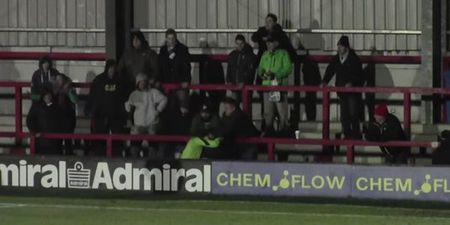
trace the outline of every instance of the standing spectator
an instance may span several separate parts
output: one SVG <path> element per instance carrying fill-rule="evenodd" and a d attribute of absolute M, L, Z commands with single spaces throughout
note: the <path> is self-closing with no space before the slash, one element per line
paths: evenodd
<path fill-rule="evenodd" d="M 335 87 L 357 87 L 362 85 L 362 65 L 360 60 L 353 49 L 350 48 L 349 44 L 349 40 L 347 36 L 342 36 L 338 43 L 338 53 L 330 63 L 326 70 L 323 80 L 323 85 L 327 85 L 334 75 L 336 75 Z M 341 119 L 345 139 L 361 139 L 360 126 L 359 122 L 360 118 L 359 113 L 362 106 L 361 101 L 361 93 L 337 93 L 340 99 Z"/>
<path fill-rule="evenodd" d="M 72 80 L 67 76 L 63 74 L 59 74 L 56 78 L 56 83 L 55 87 L 53 91 L 55 94 L 55 101 L 59 106 L 62 111 L 62 115 L 63 119 L 62 124 L 64 133 L 74 133 L 76 125 L 76 106 L 78 99 L 77 95 L 75 91 L 72 87 Z M 72 139 L 65 139 L 64 142 L 65 155 L 69 155 L 73 154 L 73 143 Z"/>
<path fill-rule="evenodd" d="M 253 42 L 258 44 L 258 62 L 262 56 L 268 48 L 267 44 L 266 44 L 268 36 L 270 35 L 279 37 L 279 47 L 286 50 L 291 58 L 292 61 L 294 61 L 296 57 L 296 52 L 292 45 L 290 40 L 286 33 L 284 32 L 282 28 L 278 23 L 278 19 L 275 14 L 269 13 L 265 19 L 265 26 L 259 27 L 257 31 L 253 34 L 251 38 Z"/>
<path fill-rule="evenodd" d="M 247 43 L 243 35 L 240 34 L 236 36 L 235 40 L 236 48 L 228 56 L 227 79 L 227 83 L 237 85 L 241 88 L 245 85 L 249 85 L 253 84 L 255 73 L 256 67 L 256 56 L 254 55 L 252 47 Z M 233 92 L 233 98 L 237 101 L 241 101 L 240 92 Z"/>
<path fill-rule="evenodd" d="M 291 73 L 292 69 L 292 63 L 286 50 L 280 48 L 278 38 L 270 35 L 267 40 L 267 45 L 268 49 L 262 56 L 258 69 L 258 76 L 260 76 L 262 80 L 262 85 L 269 86 L 287 85 L 288 77 Z M 269 132 L 273 130 L 273 123 L 275 115 L 275 108 L 278 112 L 279 120 L 280 121 L 279 128 L 282 131 L 288 127 L 288 111 L 287 92 L 272 91 L 270 92 L 264 92 L 264 109 L 265 131 Z"/>
<path fill-rule="evenodd" d="M 398 118 L 394 115 L 389 112 L 387 107 L 385 104 L 381 104 L 376 107 L 374 114 L 375 122 L 370 122 L 365 131 L 365 136 L 367 140 L 374 141 L 379 141 L 383 142 L 390 141 L 407 141 L 407 136 L 404 131 Z M 406 147 L 389 147 L 380 146 L 381 151 L 385 154 L 386 160 L 388 163 L 397 164 L 407 164 L 407 160 L 410 153 L 410 148 Z"/>
<path fill-rule="evenodd" d="M 33 102 L 37 102 L 40 101 L 41 95 L 45 88 L 50 89 L 51 89 L 56 79 L 56 76 L 60 73 L 55 69 L 53 67 L 53 63 L 49 56 L 45 55 L 47 56 L 42 56 L 39 60 L 39 66 L 38 70 L 35 71 L 32 76 L 31 89 L 31 100 L 32 98 Z"/>
<path fill-rule="evenodd" d="M 304 85 L 309 86 L 320 86 L 321 82 L 321 76 L 319 67 L 318 63 L 313 60 L 309 55 L 306 55 L 303 61 L 302 59 L 303 65 L 302 64 L 303 81 Z M 306 116 L 308 121 L 316 121 L 317 92 L 305 92 L 305 108 Z"/>
<path fill-rule="evenodd" d="M 116 60 L 107 60 L 105 67 L 105 71 L 96 77 L 92 83 L 85 111 L 86 115 L 92 116 L 93 120 L 93 133 L 101 133 L 105 134 L 114 133 L 124 133 L 124 128 L 126 124 L 126 114 L 124 106 L 127 96 L 123 83 L 121 83 L 120 75 L 118 74 Z M 113 154 L 117 156 L 121 154 L 120 143 L 115 143 Z M 104 153 L 104 146 L 98 146 L 96 154 Z"/>
<path fill-rule="evenodd" d="M 41 95 L 40 101 L 33 104 L 27 116 L 27 126 L 29 130 L 36 138 L 36 153 L 41 154 L 56 155 L 61 154 L 62 148 L 62 144 L 61 140 L 56 139 L 52 139 L 40 138 L 41 133 L 61 133 L 63 130 L 62 123 L 63 121 L 62 116 L 63 114 L 58 104 L 54 103 L 53 95 L 53 91 L 48 88 L 44 88 Z"/>
<path fill-rule="evenodd" d="M 125 108 L 127 112 L 131 112 L 133 107 L 134 111 L 133 115 L 134 121 L 133 126 L 131 130 L 131 134 L 156 134 L 157 129 L 159 124 L 159 114 L 163 111 L 167 104 L 167 97 L 159 90 L 154 87 L 154 81 L 152 78 L 149 83 L 148 77 L 144 74 L 139 74 L 136 78 L 137 89 L 132 92 L 127 102 L 125 102 Z M 139 141 L 137 142 L 132 142 L 131 155 L 135 157 L 139 155 L 141 143 L 143 142 Z M 144 151 L 142 155 L 148 155 Z M 157 149 L 151 149 L 154 151 Z"/>
<path fill-rule="evenodd" d="M 146 74 L 153 79 L 158 79 L 158 58 L 157 53 L 150 48 L 149 45 L 142 32 L 138 30 L 132 30 L 131 33 L 132 46 L 124 53 L 119 62 L 118 73 L 122 76 L 121 79 L 123 79 L 126 91 L 128 96 L 134 89 L 135 85 L 135 80 L 136 76 L 140 73 Z"/>
<path fill-rule="evenodd" d="M 170 83 L 173 84 L 181 84 L 181 89 L 176 90 L 181 106 L 181 110 L 187 110 L 189 105 L 188 98 L 189 93 L 187 88 L 191 81 L 191 71 L 190 56 L 189 52 L 188 47 L 178 41 L 176 33 L 174 29 L 168 29 L 166 32 L 166 41 L 165 45 L 160 48 L 159 56 L 160 76 L 160 81 L 164 84 Z"/>

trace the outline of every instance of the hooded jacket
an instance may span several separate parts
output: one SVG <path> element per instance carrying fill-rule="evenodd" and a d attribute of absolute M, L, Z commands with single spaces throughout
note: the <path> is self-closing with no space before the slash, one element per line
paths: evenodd
<path fill-rule="evenodd" d="M 292 71 L 292 62 L 287 51 L 283 49 L 279 48 L 272 52 L 268 51 L 265 52 L 262 57 L 258 69 L 258 75 L 261 77 L 263 85 L 272 85 L 272 78 L 264 77 L 264 74 L 270 72 L 274 74 L 274 78 L 277 80 L 279 85 L 288 85 L 288 77 Z"/>
<path fill-rule="evenodd" d="M 133 116 L 134 118 L 134 125 L 146 127 L 158 124 L 159 120 L 158 115 L 164 110 L 166 106 L 168 101 L 166 96 L 157 89 L 153 88 L 149 88 L 148 90 L 137 90 L 133 91 L 128 100 L 125 104 L 125 108 L 127 112 L 131 112 L 131 106 L 134 106 L 135 108 Z"/>
<path fill-rule="evenodd" d="M 56 78 L 56 76 L 60 73 L 55 69 L 53 68 L 53 64 L 51 59 L 47 56 L 44 56 L 39 59 L 39 66 L 38 70 L 35 71 L 32 76 L 31 87 L 31 97 L 33 101 L 38 101 L 40 100 L 40 96 L 44 89 L 52 89 L 53 84 Z M 42 66 L 45 62 L 49 62 L 49 69 L 47 73 L 44 72 Z"/>
<path fill-rule="evenodd" d="M 248 84 L 253 84 L 255 74 L 256 66 L 257 68 L 256 61 L 256 57 L 251 46 L 246 44 L 242 51 L 235 50 L 230 53 L 228 57 L 227 76 L 227 82 L 233 84 L 241 83 Z"/>
<path fill-rule="evenodd" d="M 177 42 L 174 48 L 169 50 L 166 44 L 160 48 L 159 57 L 160 79 L 162 83 L 174 83 L 191 82 L 191 71 L 190 56 L 189 52 L 188 47 L 181 43 L 177 41 Z"/>
<path fill-rule="evenodd" d="M 327 68 L 323 79 L 323 83 L 328 83 L 332 79 L 335 74 L 336 76 L 335 86 L 340 87 L 344 86 L 349 83 L 353 86 L 361 86 L 363 82 L 362 67 L 361 61 L 352 48 L 351 50 L 350 48 L 347 58 L 342 64 L 340 60 L 339 54 L 335 55 L 333 59 L 330 63 Z"/>
<path fill-rule="evenodd" d="M 87 102 L 85 110 L 85 114 L 91 114 L 95 117 L 125 117 L 124 102 L 126 101 L 127 95 L 126 91 L 123 84 L 120 80 L 118 74 L 115 74 L 112 79 L 108 77 L 108 70 L 111 66 L 115 66 L 115 62 L 108 60 L 105 66 L 105 71 L 102 73 L 96 76 L 91 85 L 90 91 Z"/>
<path fill-rule="evenodd" d="M 295 50 L 292 45 L 290 40 L 287 34 L 283 31 L 282 27 L 278 24 L 277 24 L 273 27 L 273 31 L 269 31 L 263 26 L 258 28 L 258 30 L 254 33 L 253 34 L 251 38 L 253 42 L 258 43 L 258 59 L 261 59 L 262 55 L 266 52 L 267 48 L 266 42 L 265 42 L 264 38 L 270 35 L 274 36 L 279 37 L 279 47 L 286 50 L 288 53 L 292 62 L 293 61 L 295 60 L 297 55 Z"/>
<path fill-rule="evenodd" d="M 134 47 L 130 47 L 122 56 L 119 62 L 118 67 L 119 74 L 123 76 L 124 82 L 126 83 L 128 94 L 134 90 L 135 80 L 136 76 L 140 73 L 145 73 L 148 77 L 158 79 L 158 56 L 155 51 L 150 48 L 142 32 L 136 31 L 131 33 L 132 35 L 137 37 L 141 41 L 141 45 L 140 49 L 135 49 Z"/>

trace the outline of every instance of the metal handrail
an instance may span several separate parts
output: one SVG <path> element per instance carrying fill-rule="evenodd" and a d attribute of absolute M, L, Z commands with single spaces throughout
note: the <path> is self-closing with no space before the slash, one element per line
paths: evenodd
<path fill-rule="evenodd" d="M 421 35 L 423 31 L 419 30 L 380 30 L 358 29 L 316 29 L 303 28 L 299 29 L 283 29 L 287 33 L 315 34 L 373 34 L 396 35 Z M 61 33 L 104 33 L 106 29 L 102 28 L 28 28 L 16 27 L 14 28 L 0 28 L 0 32 L 38 32 Z M 250 29 L 213 29 L 182 28 L 178 29 L 174 29 L 179 33 L 246 33 L 252 33 L 256 31 L 256 29 L 248 28 Z M 145 33 L 162 33 L 166 32 L 166 29 L 144 28 L 140 30 Z"/>

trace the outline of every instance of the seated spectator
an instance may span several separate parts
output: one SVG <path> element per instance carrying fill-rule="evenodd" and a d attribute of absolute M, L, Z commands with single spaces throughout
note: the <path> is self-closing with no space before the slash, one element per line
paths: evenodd
<path fill-rule="evenodd" d="M 190 131 L 191 136 L 198 137 L 202 137 L 206 136 L 218 128 L 219 124 L 219 117 L 211 111 L 211 107 L 207 104 L 203 104 L 203 105 L 199 114 L 194 117 L 192 123 Z"/>
<path fill-rule="evenodd" d="M 189 92 L 187 88 L 191 81 L 191 71 L 190 56 L 189 52 L 188 47 L 178 41 L 176 33 L 174 29 L 168 29 L 166 32 L 166 43 L 160 49 L 159 55 L 160 77 L 160 81 L 164 84 L 170 83 L 173 84 L 181 84 L 181 89 L 177 90 L 177 96 L 180 102 L 181 110 L 186 111 L 189 106 L 188 98 Z"/>
<path fill-rule="evenodd" d="M 31 99 L 35 102 L 39 102 L 41 97 L 41 93 L 47 88 L 47 89 L 51 89 L 55 81 L 57 76 L 59 73 L 55 68 L 54 70 L 53 65 L 52 61 L 49 56 L 42 56 L 39 60 L 39 66 L 38 70 L 35 71 L 32 76 L 31 89 Z"/>
<path fill-rule="evenodd" d="M 439 142 L 437 148 L 433 151 L 431 156 L 433 165 L 450 165 L 450 132 L 449 130 L 445 130 L 441 132 L 441 133 L 438 140 Z"/>
<path fill-rule="evenodd" d="M 37 154 L 52 155 L 58 155 L 62 153 L 62 141 L 57 139 L 52 139 L 40 138 L 41 133 L 60 133 L 64 130 L 62 125 L 63 120 L 62 116 L 63 114 L 58 104 L 54 104 L 53 93 L 51 89 L 45 88 L 42 93 L 40 101 L 33 104 L 27 116 L 27 126 L 29 130 L 36 138 L 35 146 Z"/>
<path fill-rule="evenodd" d="M 236 143 L 236 139 L 244 137 L 258 136 L 259 133 L 249 116 L 244 113 L 238 106 L 237 102 L 231 98 L 227 98 L 223 101 L 224 107 L 224 114 L 216 131 L 210 131 L 205 137 L 193 137 L 187 144 L 181 155 L 181 159 L 197 159 L 201 158 L 216 159 L 231 159 L 252 160 L 256 159 L 257 153 L 257 149 L 255 145 L 239 144 Z"/>
<path fill-rule="evenodd" d="M 120 79 L 116 66 L 116 62 L 113 60 L 107 60 L 104 72 L 96 76 L 91 86 L 85 110 L 85 114 L 91 116 L 93 120 L 92 132 L 95 133 L 105 134 L 114 133 L 125 133 L 124 128 L 126 124 L 126 114 L 124 106 L 127 96 L 125 88 Z M 122 153 L 119 142 L 114 142 L 114 148 L 113 155 L 120 156 Z M 95 154 L 105 154 L 105 147 L 97 145 L 95 149 Z"/>
<path fill-rule="evenodd" d="M 156 52 L 149 47 L 149 45 L 142 32 L 138 30 L 131 30 L 131 39 L 132 41 L 131 46 L 122 56 L 119 62 L 118 69 L 118 73 L 122 76 L 121 78 L 125 82 L 123 83 L 127 96 L 135 89 L 135 79 L 137 75 L 141 73 L 146 74 L 150 78 L 155 79 L 159 79 L 158 72 L 158 56 Z"/>
<path fill-rule="evenodd" d="M 63 133 L 74 133 L 76 125 L 76 106 L 78 99 L 77 95 L 75 91 L 72 87 L 72 80 L 67 76 L 63 74 L 58 74 L 56 78 L 55 86 L 53 91 L 55 95 L 55 100 L 61 109 L 62 111 L 62 116 L 63 120 L 62 123 L 63 129 Z M 73 143 L 72 139 L 64 139 L 64 145 L 65 155 L 69 155 L 73 154 Z"/>
<path fill-rule="evenodd" d="M 266 86 L 271 86 L 288 85 L 288 77 L 291 73 L 292 69 L 292 63 L 286 50 L 279 48 L 279 44 L 278 37 L 272 36 L 268 36 L 267 43 L 268 50 L 262 56 L 258 69 L 258 74 L 262 80 L 262 84 Z M 267 135 L 273 131 L 274 125 L 275 109 L 278 113 L 279 121 L 279 130 L 283 131 L 288 128 L 288 109 L 287 92 L 271 91 L 269 92 L 264 92 L 264 106 L 265 134 Z"/>
<path fill-rule="evenodd" d="M 375 112 L 375 121 L 368 124 L 365 128 L 365 136 L 366 140 L 373 141 L 404 141 L 408 140 L 399 120 L 395 115 L 389 113 L 387 106 L 385 104 L 381 104 L 376 107 Z M 385 154 L 386 160 L 388 163 L 397 164 L 407 164 L 407 160 L 410 153 L 410 148 L 406 147 L 388 147 L 380 146 L 381 151 Z"/>
<path fill-rule="evenodd" d="M 131 130 L 131 134 L 156 134 L 159 123 L 159 115 L 165 108 L 167 104 L 167 97 L 159 90 L 154 87 L 155 83 L 154 79 L 148 80 L 148 77 L 144 74 L 139 74 L 136 78 L 136 83 L 137 87 L 136 90 L 132 92 L 127 102 L 125 102 L 125 108 L 128 113 L 134 110 L 133 117 L 135 121 Z M 139 153 L 142 152 L 142 156 L 149 155 L 141 149 L 142 141 L 132 142 L 131 155 L 135 157 L 139 156 Z M 152 146 L 151 150 L 156 151 Z"/>
<path fill-rule="evenodd" d="M 235 39 L 236 48 L 228 56 L 227 79 L 228 84 L 238 85 L 241 89 L 245 85 L 252 85 L 255 77 L 256 63 L 256 57 L 251 46 L 247 43 L 243 35 L 238 34 Z M 240 91 L 236 92 L 233 92 L 233 97 L 237 102 L 241 101 Z"/>

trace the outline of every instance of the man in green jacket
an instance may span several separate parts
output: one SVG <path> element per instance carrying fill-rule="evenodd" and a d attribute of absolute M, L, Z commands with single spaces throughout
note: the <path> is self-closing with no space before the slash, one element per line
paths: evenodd
<path fill-rule="evenodd" d="M 267 39 L 267 51 L 262 56 L 258 69 L 258 76 L 260 76 L 262 80 L 262 85 L 269 86 L 273 86 L 288 85 L 288 78 L 292 70 L 292 62 L 287 51 L 283 49 L 279 48 L 279 41 L 277 37 L 269 35 Z M 287 93 L 285 92 L 274 91 L 264 92 L 264 118 L 266 126 L 266 135 L 269 130 L 273 130 L 273 123 L 276 109 L 278 113 L 280 123 L 279 125 L 280 131 L 288 127 L 288 110 Z"/>

